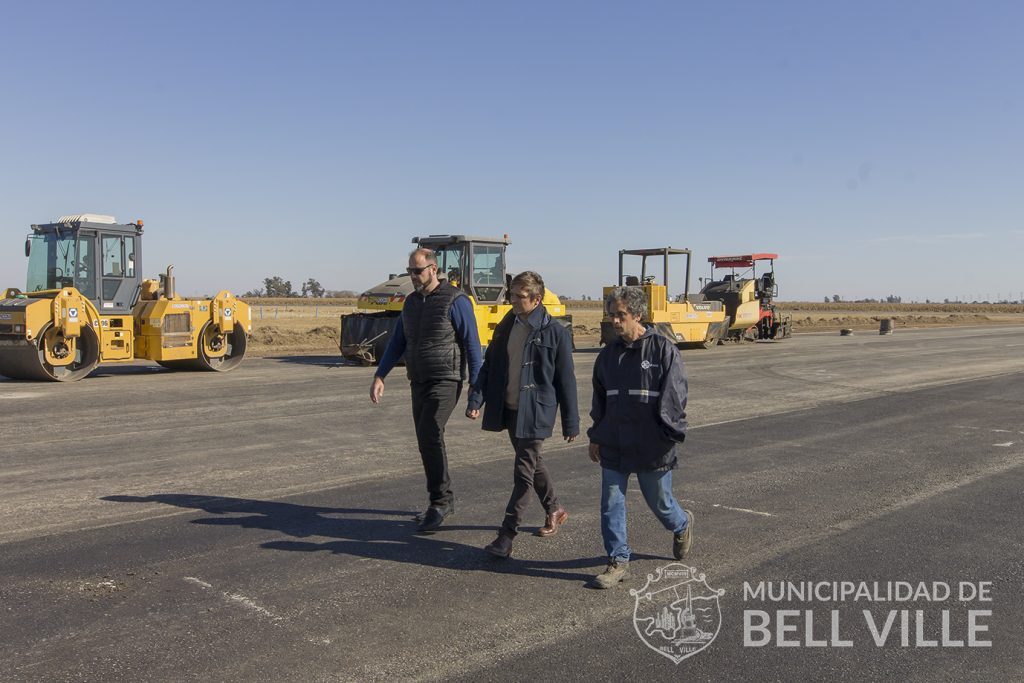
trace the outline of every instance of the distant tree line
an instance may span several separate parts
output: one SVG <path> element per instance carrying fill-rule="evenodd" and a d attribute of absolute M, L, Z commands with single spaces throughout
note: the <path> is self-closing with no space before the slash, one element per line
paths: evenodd
<path fill-rule="evenodd" d="M 902 297 L 894 295 L 889 295 L 883 299 L 865 298 L 850 301 L 849 303 L 889 303 L 891 304 L 902 303 Z M 844 301 L 838 294 L 830 296 L 824 296 L 824 303 L 840 303 Z"/>
<path fill-rule="evenodd" d="M 279 276 L 271 276 L 263 279 L 263 287 L 247 291 L 242 296 L 251 298 L 270 297 L 277 298 L 345 298 L 359 296 L 356 292 L 349 290 L 327 290 L 314 278 L 310 278 L 302 284 L 299 292 L 295 291 L 290 280 L 285 280 Z"/>

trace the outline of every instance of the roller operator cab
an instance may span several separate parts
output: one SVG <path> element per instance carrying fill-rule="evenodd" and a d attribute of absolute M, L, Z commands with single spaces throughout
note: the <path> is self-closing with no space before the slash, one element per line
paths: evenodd
<path fill-rule="evenodd" d="M 619 254 L 619 271 L 618 286 L 641 288 L 647 303 L 647 314 L 642 321 L 645 325 L 653 326 L 658 333 L 676 343 L 679 347 L 710 348 L 716 345 L 725 335 L 727 323 L 723 305 L 715 301 L 697 301 L 689 293 L 691 251 L 687 249 L 665 248 L 621 250 Z M 668 295 L 669 269 L 670 257 L 685 257 L 684 292 L 674 299 Z M 601 325 L 601 341 L 604 345 L 614 340 L 616 335 L 606 310 Z M 648 267 L 650 260 L 662 265 L 660 272 Z M 603 288 L 604 298 L 609 294 L 613 286 Z M 627 274 L 626 257 L 631 257 L 628 262 L 631 274 Z"/>
<path fill-rule="evenodd" d="M 727 339 L 734 341 L 749 340 L 782 339 L 791 336 L 791 318 L 779 315 L 774 302 L 778 294 L 778 287 L 775 280 L 774 261 L 779 255 L 772 253 L 756 253 L 743 255 L 711 256 L 708 260 L 711 265 L 711 276 L 701 290 L 698 296 L 701 300 L 722 302 L 729 322 Z M 763 274 L 757 275 L 758 262 L 762 263 Z M 767 270 L 763 266 L 767 261 Z"/>
<path fill-rule="evenodd" d="M 481 344 L 485 348 L 489 344 L 496 326 L 511 309 L 508 289 L 513 276 L 506 268 L 506 248 L 511 243 L 507 235 L 499 238 L 459 235 L 432 235 L 412 238 L 412 244 L 435 251 L 438 265 L 438 277 L 465 292 L 473 304 Z M 357 312 L 341 316 L 340 350 L 346 359 L 363 364 L 379 363 L 393 333 L 406 299 L 415 290 L 408 274 L 390 274 L 387 280 L 362 293 L 357 302 Z M 552 318 L 572 332 L 572 319 L 557 295 L 546 289 L 542 302 Z"/>
<path fill-rule="evenodd" d="M 176 296 L 172 266 L 157 280 L 142 280 L 142 221 L 119 225 L 112 216 L 83 214 L 66 216 L 53 223 L 34 225 L 25 245 L 28 267 L 26 289 L 7 288 L 0 302 L 0 375 L 18 379 L 73 381 L 85 377 L 101 363 L 123 362 L 139 359 L 152 360 L 167 368 L 227 371 L 237 366 L 244 356 L 251 323 L 249 307 L 225 290 L 212 299 L 190 300 Z"/>

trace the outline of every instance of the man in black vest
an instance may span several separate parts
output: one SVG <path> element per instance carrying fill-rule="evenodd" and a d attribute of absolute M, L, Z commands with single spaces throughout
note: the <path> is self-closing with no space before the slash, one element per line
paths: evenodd
<path fill-rule="evenodd" d="M 454 510 L 454 496 L 451 489 L 444 435 L 446 425 L 460 396 L 464 381 L 475 382 L 482 362 L 481 349 L 472 303 L 465 293 L 438 278 L 436 257 L 433 251 L 421 247 L 410 254 L 408 272 L 416 291 L 405 299 L 402 313 L 376 372 L 370 391 L 371 402 L 380 403 L 384 390 L 384 379 L 404 353 L 408 378 L 411 384 L 413 418 L 429 496 L 429 506 L 419 519 L 419 533 L 433 533 Z"/>

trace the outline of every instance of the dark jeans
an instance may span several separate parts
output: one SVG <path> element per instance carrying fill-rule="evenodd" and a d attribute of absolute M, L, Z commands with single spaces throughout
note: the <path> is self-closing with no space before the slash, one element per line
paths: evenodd
<path fill-rule="evenodd" d="M 530 498 L 531 491 L 535 491 L 546 513 L 551 513 L 559 508 L 552 481 L 543 463 L 540 452 L 544 439 L 520 439 L 515 436 L 517 412 L 506 408 L 503 417 L 515 453 L 514 468 L 514 484 L 500 533 L 514 537 Z"/>
<path fill-rule="evenodd" d="M 412 410 L 419 449 L 426 477 L 430 505 L 443 508 L 449 508 L 454 501 L 448 469 L 448 464 L 444 436 L 445 427 L 461 395 L 462 383 L 455 381 L 438 381 L 434 382 L 411 382 Z"/>

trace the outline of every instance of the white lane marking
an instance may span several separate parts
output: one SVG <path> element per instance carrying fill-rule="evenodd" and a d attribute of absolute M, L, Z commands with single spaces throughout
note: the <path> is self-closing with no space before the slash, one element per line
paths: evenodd
<path fill-rule="evenodd" d="M 273 621 L 279 621 L 283 618 L 274 614 L 251 599 L 245 596 L 236 593 L 232 595 L 224 591 L 225 598 L 239 604 L 252 611 Z"/>
<path fill-rule="evenodd" d="M 993 444 L 993 446 L 998 447 L 1008 447 L 1013 446 L 1015 442 L 1010 441 L 1010 442 L 1001 443 Z"/>
<path fill-rule="evenodd" d="M 1018 431 L 1005 429 L 991 428 L 986 428 L 975 426 L 954 425 L 953 429 L 976 430 L 984 430 L 994 432 L 992 433 L 1024 434 L 1024 431 Z"/>
<path fill-rule="evenodd" d="M 691 503 L 695 505 L 704 505 L 712 507 L 767 517 L 773 517 L 776 516 L 772 513 L 743 508 L 735 507 L 719 504 L 715 504 L 698 501 L 690 499 L 684 499 L 684 502 Z"/>
<path fill-rule="evenodd" d="M 705 423 L 697 425 L 689 425 L 687 430 L 692 430 L 705 428 L 745 421 L 755 419 L 750 417 L 741 417 L 732 419 L 709 423 Z M 790 411 L 786 411 L 782 413 L 773 414 L 762 416 L 765 417 L 774 417 L 785 414 L 789 412 L 797 412 L 807 408 L 798 408 Z"/>
<path fill-rule="evenodd" d="M 236 593 L 229 593 L 225 591 L 221 593 L 225 600 L 238 604 L 262 616 L 269 618 L 273 621 L 279 621 L 283 618 L 274 614 L 251 599 L 243 595 Z M 211 584 L 195 577 L 183 577 L 184 580 L 195 584 L 207 589 L 214 588 Z"/>
<path fill-rule="evenodd" d="M 16 392 L 14 393 L 0 394 L 0 399 L 24 399 L 37 397 L 43 395 L 41 394 L 26 392 Z"/>
<path fill-rule="evenodd" d="M 244 595 L 224 591 L 220 593 L 227 602 L 240 605 L 248 610 L 268 619 L 276 626 L 284 627 L 285 618 L 275 614 Z M 195 577 L 187 576 L 182 579 L 206 589 L 213 589 L 212 584 Z M 309 642 L 320 645 L 331 645 L 331 639 L 303 635 L 304 639 Z"/>
<path fill-rule="evenodd" d="M 771 513 L 743 508 L 734 507 L 717 504 L 713 504 L 712 507 L 727 509 L 728 510 L 742 512 L 761 516 L 770 517 L 775 516 Z"/>

